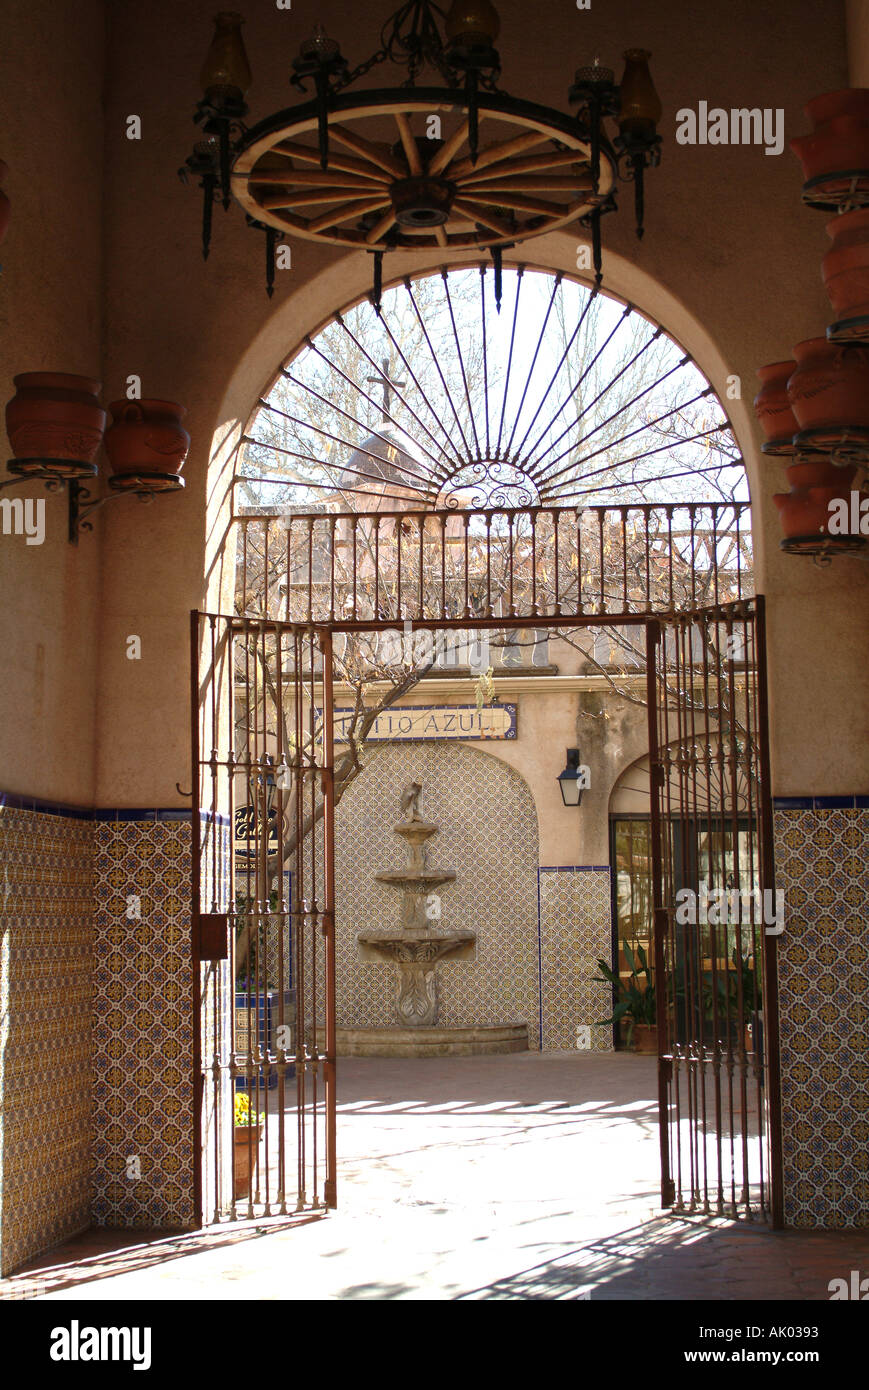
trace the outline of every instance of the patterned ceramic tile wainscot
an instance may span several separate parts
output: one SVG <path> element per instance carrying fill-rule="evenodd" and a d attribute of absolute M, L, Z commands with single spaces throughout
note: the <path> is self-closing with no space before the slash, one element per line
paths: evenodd
<path fill-rule="evenodd" d="M 869 808 L 820 806 L 775 810 L 776 883 L 785 892 L 785 929 L 778 946 L 780 1000 L 785 1223 L 803 1227 L 848 1227 L 869 1225 L 869 997 L 866 980 L 866 961 L 869 956 Z"/>
<path fill-rule="evenodd" d="M 188 821 L 120 821 L 99 821 L 95 827 L 96 934 L 93 1011 L 94 1067 L 93 1222 L 105 1225 L 183 1227 L 193 1222 L 192 968 L 189 933 L 189 869 L 191 846 Z M 141 918 L 127 918 L 128 895 L 139 897 Z"/>
<path fill-rule="evenodd" d="M 3 1135 L 0 1150 L 0 1250 L 3 1274 L 89 1224 L 89 1154 L 91 1134 L 91 1067 L 90 1006 L 93 929 L 92 864 L 92 824 L 86 820 L 0 805 L 0 1123 Z"/>

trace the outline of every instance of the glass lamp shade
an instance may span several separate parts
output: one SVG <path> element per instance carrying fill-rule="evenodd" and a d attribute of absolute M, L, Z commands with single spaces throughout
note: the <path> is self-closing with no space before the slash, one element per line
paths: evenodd
<path fill-rule="evenodd" d="M 252 75 L 241 33 L 242 16 L 234 12 L 219 12 L 214 19 L 215 29 L 200 75 L 200 83 L 207 98 L 213 101 L 227 98 L 241 100 L 252 82 Z"/>
<path fill-rule="evenodd" d="M 322 25 L 318 23 L 314 27 L 312 36 L 302 42 L 299 50 L 300 56 L 304 59 L 314 59 L 321 62 L 326 63 L 336 58 L 340 51 L 338 42 L 328 37 Z"/>
<path fill-rule="evenodd" d="M 455 0 L 445 19 L 446 38 L 451 42 L 467 46 L 490 46 L 498 36 L 500 25 L 498 13 L 489 0 Z"/>
<path fill-rule="evenodd" d="M 626 65 L 620 86 L 620 113 L 618 117 L 618 123 L 623 136 L 654 135 L 663 110 L 662 105 L 649 72 L 648 61 L 651 55 L 647 49 L 628 49 L 624 55 Z"/>
<path fill-rule="evenodd" d="M 581 779 L 578 749 L 567 749 L 567 765 L 557 778 L 564 805 L 571 807 L 580 805 L 583 791 Z"/>

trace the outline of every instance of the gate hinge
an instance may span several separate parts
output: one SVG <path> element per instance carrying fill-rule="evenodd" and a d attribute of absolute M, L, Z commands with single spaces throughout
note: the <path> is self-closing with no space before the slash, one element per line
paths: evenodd
<path fill-rule="evenodd" d="M 193 949 L 195 958 L 199 961 L 228 959 L 228 915 L 224 913 L 196 913 L 193 920 Z"/>

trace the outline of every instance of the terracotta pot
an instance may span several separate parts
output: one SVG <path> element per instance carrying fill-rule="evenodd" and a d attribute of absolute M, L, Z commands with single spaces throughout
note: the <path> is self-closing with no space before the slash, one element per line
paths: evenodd
<path fill-rule="evenodd" d="M 836 428 L 851 425 L 869 427 L 869 348 L 857 345 L 839 345 L 828 343 L 826 338 L 816 338 L 799 343 L 794 350 L 797 367 L 787 383 L 788 397 L 800 430 L 827 427 Z"/>
<path fill-rule="evenodd" d="M 795 361 L 789 360 L 766 365 L 758 370 L 757 374 L 762 388 L 754 400 L 754 411 L 767 441 L 777 441 L 790 438 L 799 431 L 787 395 L 787 382 L 797 366 Z"/>
<path fill-rule="evenodd" d="M 869 168 L 869 88 L 850 88 L 819 96 L 808 103 L 804 111 L 815 127 L 811 134 L 794 138 L 788 143 L 801 162 L 806 181 L 828 174 Z"/>
<path fill-rule="evenodd" d="M 791 489 L 810 488 L 815 487 L 832 488 L 841 493 L 847 491 L 852 483 L 857 471 L 855 465 L 837 466 L 826 456 L 820 455 L 816 458 L 804 456 L 798 461 L 790 463 L 785 469 Z"/>
<path fill-rule="evenodd" d="M 788 494 L 773 494 L 773 501 L 778 510 L 784 539 L 828 535 L 827 527 L 830 516 L 830 505 L 834 500 L 847 496 L 848 489 L 840 487 L 816 487 L 792 489 Z"/>
<path fill-rule="evenodd" d="M 633 1033 L 633 1049 L 636 1053 L 646 1055 L 657 1054 L 658 1049 L 657 1038 L 657 1027 L 654 1025 L 636 1024 Z"/>
<path fill-rule="evenodd" d="M 11 212 L 11 205 L 8 197 L 0 187 L 0 243 L 2 243 L 7 230 Z M 2 184 L 8 172 L 8 166 L 4 161 L 0 160 L 0 184 Z"/>
<path fill-rule="evenodd" d="M 187 411 L 176 403 L 151 399 L 116 401 L 110 405 L 113 422 L 106 434 L 106 449 L 112 470 L 116 474 L 127 474 L 142 471 L 175 474 L 180 473 L 190 445 L 190 437 L 179 422 Z"/>
<path fill-rule="evenodd" d="M 825 288 L 837 319 L 846 319 L 869 314 L 869 208 L 857 208 L 828 222 L 826 226 L 827 233 L 833 244 L 823 260 L 822 271 Z"/>
<path fill-rule="evenodd" d="M 256 1126 L 252 1142 L 250 1136 L 254 1127 L 238 1125 L 234 1126 L 233 1151 L 233 1193 L 236 1200 L 250 1194 L 253 1165 L 257 1157 L 258 1147 L 262 1135 L 263 1124 Z"/>
<path fill-rule="evenodd" d="M 38 458 L 69 459 L 92 464 L 101 443 L 107 417 L 97 398 L 101 383 L 92 379 L 66 373 L 37 372 L 17 375 L 14 380 L 17 391 L 6 407 L 6 427 L 14 455 L 18 458 Z"/>

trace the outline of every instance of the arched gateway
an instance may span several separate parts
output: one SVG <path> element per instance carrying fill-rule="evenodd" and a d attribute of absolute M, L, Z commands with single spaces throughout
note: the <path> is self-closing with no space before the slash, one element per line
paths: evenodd
<path fill-rule="evenodd" d="M 754 596 L 749 506 L 744 468 L 722 403 L 687 353 L 639 310 L 564 275 L 505 266 L 495 294 L 492 269 L 475 265 L 401 281 L 386 290 L 377 310 L 367 300 L 344 308 L 300 346 L 259 397 L 234 455 L 232 530 L 225 550 L 235 563 L 234 600 L 224 613 L 193 615 L 195 882 L 200 936 L 202 1211 L 204 1219 L 287 1212 L 337 1201 L 335 1091 L 339 1019 L 336 1012 L 336 808 L 351 785 L 355 804 L 391 711 L 417 709 L 427 690 L 465 687 L 470 707 L 503 715 L 498 679 L 574 682 L 571 691 L 624 688 L 644 711 L 651 890 L 646 972 L 616 951 L 619 1000 L 634 990 L 635 1016 L 658 1029 L 663 1202 L 684 1210 L 780 1218 L 776 985 L 765 893 L 772 889 L 762 601 Z M 600 911 L 567 966 L 558 922 L 538 923 L 540 946 L 528 997 L 539 1001 L 530 1036 L 547 1046 L 608 1046 L 610 1037 L 594 1027 L 613 1005 L 607 991 L 589 992 L 582 951 L 607 954 L 609 928 Z M 565 736 L 538 726 L 524 753 L 530 767 L 544 759 L 548 742 L 575 742 L 576 721 Z M 236 1096 L 248 1097 L 263 1123 L 236 1134 L 234 1176 L 232 1106 Z M 584 899 L 608 902 L 609 869 L 597 864 Z M 488 746 L 522 771 L 518 744 Z M 342 938 L 344 973 L 354 953 Z"/>

